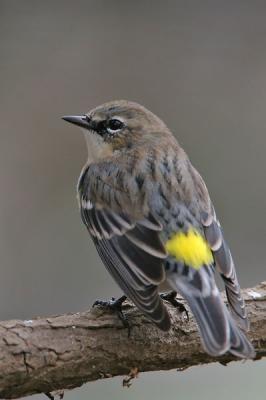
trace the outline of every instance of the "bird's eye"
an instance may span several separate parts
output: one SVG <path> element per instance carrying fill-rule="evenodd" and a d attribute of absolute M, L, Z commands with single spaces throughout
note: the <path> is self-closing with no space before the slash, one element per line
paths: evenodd
<path fill-rule="evenodd" d="M 111 133 L 113 133 L 114 132 L 122 129 L 124 125 L 123 122 L 117 119 L 112 119 L 108 121 L 107 126 L 107 130 Z"/>

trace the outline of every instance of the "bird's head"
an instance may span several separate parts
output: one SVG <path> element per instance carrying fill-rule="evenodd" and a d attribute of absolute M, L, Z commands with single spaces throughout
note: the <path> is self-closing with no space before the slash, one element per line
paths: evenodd
<path fill-rule="evenodd" d="M 122 100 L 105 103 L 83 115 L 75 116 L 64 116 L 63 119 L 82 128 L 88 145 L 89 156 L 95 160 L 102 158 L 116 150 L 120 150 L 129 149 L 135 146 L 143 143 L 148 140 L 152 140 L 168 131 L 164 123 L 154 114 L 137 103 Z"/>

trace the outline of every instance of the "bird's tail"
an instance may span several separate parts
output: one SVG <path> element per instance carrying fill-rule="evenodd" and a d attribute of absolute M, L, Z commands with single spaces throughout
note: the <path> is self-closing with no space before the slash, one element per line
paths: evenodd
<path fill-rule="evenodd" d="M 204 348 L 206 352 L 213 356 L 222 355 L 228 351 L 241 358 L 255 358 L 255 352 L 252 345 L 237 325 L 229 313 L 222 299 L 219 291 L 214 282 L 214 285 L 209 293 L 204 295 L 192 287 L 191 283 L 173 274 L 167 278 L 169 283 L 173 289 L 178 291 L 187 301 L 190 308 L 197 322 Z"/>

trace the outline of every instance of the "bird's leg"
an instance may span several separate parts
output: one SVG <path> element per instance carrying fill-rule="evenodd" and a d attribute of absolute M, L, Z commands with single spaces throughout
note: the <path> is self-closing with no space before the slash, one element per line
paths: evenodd
<path fill-rule="evenodd" d="M 186 315 L 187 320 L 189 320 L 189 317 L 188 312 L 184 305 L 176 299 L 177 293 L 176 291 L 172 291 L 165 293 L 161 293 L 160 296 L 162 299 L 168 302 L 174 306 L 176 308 L 177 308 L 180 313 L 185 313 Z"/>
<path fill-rule="evenodd" d="M 93 307 L 98 306 L 100 306 L 104 308 L 110 309 L 115 312 L 116 312 L 119 318 L 122 322 L 124 326 L 124 327 L 128 329 L 128 337 L 130 337 L 130 326 L 128 320 L 126 316 L 123 312 L 122 310 L 122 306 L 125 301 L 128 297 L 124 295 L 117 299 L 113 297 L 108 301 L 101 300 L 97 300 L 93 303 Z"/>

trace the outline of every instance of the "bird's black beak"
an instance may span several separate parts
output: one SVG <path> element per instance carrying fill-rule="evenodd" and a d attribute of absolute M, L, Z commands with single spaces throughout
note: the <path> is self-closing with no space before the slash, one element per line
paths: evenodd
<path fill-rule="evenodd" d="M 79 116 L 63 116 L 62 119 L 68 122 L 76 125 L 82 128 L 89 129 L 91 129 L 90 120 L 86 115 L 83 115 Z"/>

